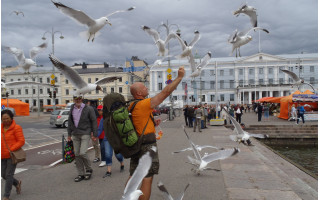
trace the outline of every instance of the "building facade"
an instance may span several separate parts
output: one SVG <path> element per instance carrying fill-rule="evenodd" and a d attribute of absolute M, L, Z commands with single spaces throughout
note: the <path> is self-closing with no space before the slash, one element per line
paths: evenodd
<path fill-rule="evenodd" d="M 259 53 L 251 56 L 238 58 L 231 57 L 221 58 L 212 58 L 207 66 L 201 71 L 201 76 L 194 78 L 190 78 L 191 70 L 187 60 L 171 60 L 170 67 L 167 61 L 160 66 L 152 68 L 150 72 L 150 96 L 154 96 L 165 87 L 168 79 L 168 67 L 172 70 L 171 75 L 174 80 L 176 77 L 179 66 L 184 66 L 186 73 L 184 78 L 172 95 L 173 101 L 183 101 L 184 104 L 195 105 L 205 101 L 209 104 L 214 104 L 218 102 L 226 104 L 250 104 L 255 100 L 267 96 L 271 97 L 286 96 L 298 89 L 297 87 L 291 87 L 293 80 L 286 74 L 279 69 L 286 69 L 292 71 L 309 83 L 313 85 L 317 94 L 318 86 L 318 56 L 316 53 L 308 54 L 272 55 L 263 53 Z M 305 85 L 299 88 L 303 91 L 307 89 L 313 91 L 311 87 Z M 164 103 L 169 103 L 171 99 L 167 98 Z M 196 59 L 196 63 L 202 62 L 200 59 Z"/>

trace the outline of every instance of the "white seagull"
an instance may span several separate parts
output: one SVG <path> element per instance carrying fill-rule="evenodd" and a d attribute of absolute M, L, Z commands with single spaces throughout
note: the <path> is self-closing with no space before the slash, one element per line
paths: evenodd
<path fill-rule="evenodd" d="M 26 85 L 35 85 L 48 86 L 52 86 L 51 84 L 45 83 L 36 82 L 30 81 L 14 81 L 12 82 L 1 82 L 1 88 L 6 88 L 8 86 Z M 54 86 L 57 87 L 57 85 Z"/>
<path fill-rule="evenodd" d="M 185 192 L 189 186 L 191 184 L 189 183 L 187 184 L 184 190 L 178 197 L 179 198 L 174 199 L 167 190 L 164 185 L 160 180 L 157 185 L 161 192 L 162 192 L 164 197 L 165 197 L 165 200 L 182 200 L 184 196 Z"/>
<path fill-rule="evenodd" d="M 237 28 L 230 36 L 228 40 L 229 43 L 232 44 L 232 49 L 231 56 L 233 52 L 236 48 L 236 57 L 238 57 L 238 53 L 239 51 L 239 57 L 241 57 L 240 52 L 240 47 L 246 44 L 252 40 L 252 38 L 248 33 L 253 30 L 258 30 L 258 29 L 263 31 L 267 33 L 269 33 L 270 32 L 266 29 L 264 29 L 259 27 L 255 27 L 243 32 L 238 32 Z M 238 49 L 238 52 L 237 51 Z"/>
<path fill-rule="evenodd" d="M 299 78 L 294 72 L 288 70 L 284 70 L 282 69 L 280 70 L 287 74 L 293 79 L 294 83 L 292 86 L 293 87 L 295 85 L 299 86 L 298 87 L 299 90 L 300 85 L 305 84 L 309 85 L 313 90 L 314 94 L 315 93 L 315 89 L 313 87 L 310 83 L 306 83 L 304 80 L 304 79 Z"/>
<path fill-rule="evenodd" d="M 194 59 L 192 55 L 192 57 L 190 57 L 189 61 L 191 66 L 192 72 L 193 73 L 189 76 L 193 78 L 194 78 L 200 75 L 203 68 L 207 66 L 208 65 L 211 58 L 211 52 L 209 51 L 202 59 L 202 61 L 195 67 Z"/>
<path fill-rule="evenodd" d="M 31 66 L 36 66 L 36 62 L 34 60 L 37 56 L 40 53 L 44 51 L 47 47 L 47 43 L 44 43 L 36 47 L 31 48 L 29 51 L 30 58 L 25 58 L 23 50 L 15 47 L 11 47 L 3 46 L 2 49 L 7 52 L 13 54 L 15 58 L 18 63 L 18 66 L 23 68 L 25 72 L 25 73 L 29 73 L 29 68 L 30 70 Z"/>
<path fill-rule="evenodd" d="M 10 14 L 14 13 L 18 16 L 20 13 L 24 18 L 24 13 L 21 11 L 15 11 L 17 10 L 13 11 L 9 14 L 12 15 Z"/>
<path fill-rule="evenodd" d="M 184 42 L 180 36 L 173 32 L 170 33 L 167 38 L 165 42 L 165 46 L 171 39 L 178 39 L 179 42 L 182 48 L 182 53 L 176 57 L 179 59 L 184 58 L 189 56 L 192 55 L 192 49 L 197 42 L 198 42 L 201 37 L 199 31 L 195 30 L 194 34 L 195 34 L 193 39 L 190 43 L 189 45 L 188 45 Z"/>
<path fill-rule="evenodd" d="M 195 145 L 196 149 L 199 151 L 201 151 L 206 148 L 210 148 L 218 150 L 222 150 L 225 148 L 219 148 L 214 146 L 208 145 L 200 145 L 202 146 L 198 145 Z M 190 151 L 194 149 L 192 147 L 188 147 L 190 148 L 187 148 L 180 150 L 172 152 L 172 154 L 178 153 L 186 151 Z"/>
<path fill-rule="evenodd" d="M 249 16 L 250 18 L 251 23 L 253 27 L 257 27 L 257 18 L 256 9 L 254 7 L 250 6 L 249 6 L 246 4 L 242 6 L 237 10 L 233 12 L 235 13 L 232 14 L 239 16 L 241 12 L 242 13 Z"/>
<path fill-rule="evenodd" d="M 150 67 L 148 64 L 144 72 L 144 77 L 145 81 L 146 79 L 149 75 L 150 71 L 153 67 L 157 67 L 161 66 L 163 61 L 167 61 L 172 57 L 174 56 L 168 55 L 161 59 L 157 59 Z"/>
<path fill-rule="evenodd" d="M 59 2 L 55 2 L 51 0 L 54 5 L 64 14 L 68 16 L 72 19 L 74 20 L 81 25 L 84 25 L 88 27 L 88 31 L 82 32 L 88 37 L 88 41 L 89 43 L 91 36 L 92 38 L 92 43 L 94 40 L 97 33 L 97 37 L 99 33 L 98 31 L 103 28 L 106 24 L 112 25 L 109 20 L 108 17 L 109 17 L 114 14 L 133 10 L 136 7 L 131 7 L 125 10 L 118 10 L 109 14 L 98 19 L 93 19 L 90 17 L 85 13 L 79 10 L 76 10 L 65 5 Z"/>
<path fill-rule="evenodd" d="M 159 50 L 158 56 L 165 56 L 165 55 L 168 51 L 165 47 L 165 41 L 160 38 L 160 34 L 154 29 L 151 28 L 147 26 L 142 26 L 142 30 L 144 31 L 152 37 L 154 41 L 158 48 L 158 52 Z"/>
<path fill-rule="evenodd" d="M 220 150 L 220 151 L 211 153 L 203 156 L 202 157 L 196 146 L 190 139 L 185 129 L 185 126 L 183 126 L 184 131 L 192 147 L 195 158 L 193 158 L 189 156 L 187 156 L 191 164 L 197 167 L 197 169 L 191 169 L 198 175 L 200 175 L 200 171 L 201 172 L 204 170 L 212 170 L 221 171 L 216 169 L 208 167 L 206 166 L 210 163 L 217 160 L 222 160 L 235 155 L 240 152 L 240 149 L 236 148 Z"/>
<path fill-rule="evenodd" d="M 101 79 L 92 84 L 89 83 L 89 84 L 84 81 L 75 70 L 61 62 L 61 61 L 52 54 L 51 55 L 50 53 L 49 58 L 55 67 L 59 69 L 61 73 L 63 73 L 66 78 L 71 82 L 73 86 L 77 88 L 77 89 L 74 94 L 74 96 L 78 96 L 83 95 L 90 92 L 94 90 L 99 90 L 103 92 L 101 87 L 100 85 L 109 83 L 121 78 L 122 77 L 117 76 L 107 77 Z"/>
<path fill-rule="evenodd" d="M 127 183 L 125 189 L 124 188 L 124 193 L 121 199 L 124 200 L 136 200 L 140 197 L 139 196 L 143 194 L 141 190 L 138 189 L 139 186 L 144 177 L 147 175 L 152 163 L 152 160 L 155 155 L 155 153 L 157 149 L 154 145 L 152 148 L 139 159 L 139 163 L 132 176 Z"/>
<path fill-rule="evenodd" d="M 238 122 L 223 108 L 226 112 L 228 116 L 232 122 L 232 123 L 234 127 L 234 131 L 238 134 L 236 135 L 231 135 L 229 136 L 231 140 L 241 143 L 242 141 L 245 144 L 247 140 L 249 140 L 250 137 L 261 138 L 268 138 L 269 136 L 265 134 L 251 134 L 243 130 Z"/>

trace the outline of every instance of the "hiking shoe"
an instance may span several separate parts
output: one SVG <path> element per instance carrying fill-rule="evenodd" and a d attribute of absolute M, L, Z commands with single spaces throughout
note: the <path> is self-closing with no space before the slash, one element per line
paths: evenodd
<path fill-rule="evenodd" d="M 111 172 L 109 172 L 107 171 L 105 175 L 104 174 L 103 178 L 108 177 L 112 176 L 111 175 Z"/>
<path fill-rule="evenodd" d="M 93 161 L 93 163 L 99 162 L 100 160 L 100 158 L 95 158 Z"/>
<path fill-rule="evenodd" d="M 74 179 L 75 182 L 79 182 L 83 180 L 85 177 L 80 175 L 78 176 Z"/>
<path fill-rule="evenodd" d="M 106 161 L 102 161 L 99 165 L 99 167 L 107 166 L 106 165 Z"/>
<path fill-rule="evenodd" d="M 123 164 L 120 168 L 120 172 L 123 172 L 124 170 L 124 166 Z"/>

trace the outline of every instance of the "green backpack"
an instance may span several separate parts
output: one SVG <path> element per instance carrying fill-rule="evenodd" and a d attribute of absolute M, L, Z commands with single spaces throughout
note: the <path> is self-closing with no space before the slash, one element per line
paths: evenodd
<path fill-rule="evenodd" d="M 139 137 L 132 122 L 131 117 L 131 113 L 135 106 L 140 100 L 134 100 L 129 113 L 128 107 L 132 101 L 125 101 L 124 96 L 118 93 L 112 93 L 106 95 L 103 100 L 103 116 L 104 120 L 103 122 L 104 127 L 105 135 L 116 154 L 121 153 L 125 158 L 129 158 L 140 150 L 141 145 L 143 136 Z M 144 129 L 144 131 L 146 127 L 148 123 L 148 121 Z"/>

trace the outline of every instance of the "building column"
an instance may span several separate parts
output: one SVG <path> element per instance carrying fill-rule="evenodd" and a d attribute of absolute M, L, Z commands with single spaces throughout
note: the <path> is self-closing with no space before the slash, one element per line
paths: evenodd
<path fill-rule="evenodd" d="M 149 71 L 149 88 L 150 92 L 153 92 L 154 91 L 153 86 L 153 77 L 154 71 Z"/>
<path fill-rule="evenodd" d="M 166 86 L 167 74 L 166 70 L 165 72 L 164 70 L 162 73 L 162 89 Z"/>
<path fill-rule="evenodd" d="M 262 97 L 262 91 L 259 91 L 259 97 L 257 99 L 263 98 Z"/>
<path fill-rule="evenodd" d="M 275 91 L 269 91 L 269 97 L 273 97 L 273 92 Z"/>
<path fill-rule="evenodd" d="M 155 83 L 154 87 L 154 91 L 157 92 L 158 90 L 158 72 L 157 71 L 153 72 L 155 73 L 154 76 L 155 74 L 154 78 L 155 76 L 154 81 L 154 85 Z"/>
<path fill-rule="evenodd" d="M 280 90 L 280 97 L 283 96 L 283 90 Z"/>
<path fill-rule="evenodd" d="M 268 68 L 266 65 L 264 68 L 263 66 L 264 72 L 264 84 L 267 85 L 268 85 Z"/>
<path fill-rule="evenodd" d="M 251 104 L 252 100 L 252 92 L 250 90 L 249 92 L 248 95 L 249 93 L 248 100 L 248 104 Z"/>

